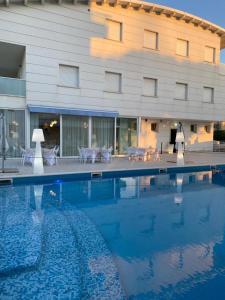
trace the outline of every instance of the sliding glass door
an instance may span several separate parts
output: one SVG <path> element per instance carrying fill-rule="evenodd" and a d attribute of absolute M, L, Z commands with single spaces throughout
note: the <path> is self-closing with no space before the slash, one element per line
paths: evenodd
<path fill-rule="evenodd" d="M 120 154 L 124 154 L 127 152 L 127 148 L 133 146 L 137 146 L 137 119 L 135 118 L 117 118 L 117 124 L 116 141 L 116 145 L 117 153 Z"/>
<path fill-rule="evenodd" d="M 88 117 L 63 115 L 62 118 L 62 155 L 65 156 L 75 156 L 79 155 L 79 153 L 78 148 L 83 147 L 87 147 L 88 145 Z"/>
<path fill-rule="evenodd" d="M 35 143 L 32 143 L 32 139 L 33 129 L 38 128 L 42 129 L 44 134 L 45 140 L 42 144 L 42 147 L 47 148 L 53 148 L 60 145 L 60 116 L 55 114 L 39 113 L 31 113 L 30 116 L 30 125 L 31 143 L 31 147 L 35 147 Z"/>
<path fill-rule="evenodd" d="M 92 147 L 98 147 L 103 148 L 101 147 L 107 148 L 111 147 L 114 148 L 114 118 L 92 117 Z"/>
<path fill-rule="evenodd" d="M 61 115 L 42 113 L 30 113 L 30 129 L 31 137 L 34 128 L 42 128 L 45 136 L 45 141 L 41 146 L 50 148 L 61 144 L 62 156 L 79 156 L 79 148 L 84 147 L 108 148 L 112 147 L 114 151 L 115 133 L 115 118 L 105 117 L 93 117 L 85 116 L 65 115 Z M 131 146 L 137 146 L 137 118 L 117 118 L 116 125 L 116 146 L 117 154 L 124 154 L 127 152 L 127 148 Z M 31 141 L 31 147 L 34 147 L 33 143 Z"/>
<path fill-rule="evenodd" d="M 6 136 L 6 150 L 7 148 L 6 155 L 8 157 L 16 157 L 21 156 L 21 147 L 25 149 L 25 112 L 22 110 L 5 110 L 5 114 Z"/>

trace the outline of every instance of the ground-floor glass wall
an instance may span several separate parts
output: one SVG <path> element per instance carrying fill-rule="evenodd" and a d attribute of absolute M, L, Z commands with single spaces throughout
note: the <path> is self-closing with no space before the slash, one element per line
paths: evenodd
<path fill-rule="evenodd" d="M 21 148 L 25 148 L 25 112 L 22 110 L 4 110 L 5 120 L 5 132 L 6 140 L 5 138 L 6 152 L 6 157 L 17 157 L 21 156 Z M 2 148 L 2 129 L 0 128 L 1 143 L 1 147 L 0 148 Z"/>
<path fill-rule="evenodd" d="M 79 155 L 79 148 L 88 146 L 100 148 L 108 148 L 112 147 L 114 151 L 115 141 L 115 136 L 116 138 L 116 153 L 121 154 L 125 154 L 129 146 L 137 146 L 137 118 L 116 118 L 116 136 L 115 134 L 115 118 L 111 117 L 94 117 L 70 115 L 60 115 L 44 113 L 30 113 L 30 136 L 32 141 L 33 128 L 39 128 L 43 129 L 45 140 L 41 147 L 52 148 L 61 144 L 61 156 L 75 156 Z M 31 147 L 35 147 L 35 144 L 31 142 Z"/>
<path fill-rule="evenodd" d="M 114 118 L 92 117 L 92 147 L 99 147 L 110 148 L 110 147 L 114 148 L 114 128 L 115 122 Z"/>
<path fill-rule="evenodd" d="M 38 113 L 31 113 L 30 116 L 30 125 L 31 143 L 31 147 L 35 147 L 35 143 L 32 143 L 32 139 L 33 129 L 38 128 L 43 129 L 44 136 L 45 140 L 42 144 L 42 147 L 49 148 L 53 148 L 60 145 L 60 116 L 56 114 Z"/>
<path fill-rule="evenodd" d="M 123 154 L 127 152 L 127 148 L 133 146 L 137 146 L 137 119 L 135 118 L 117 118 L 117 122 L 116 141 L 116 145 L 117 153 L 119 154 Z"/>
<path fill-rule="evenodd" d="M 88 117 L 78 116 L 73 116 L 63 115 L 62 118 L 62 155 L 65 156 L 75 156 L 79 154 L 78 148 L 85 147 L 89 146 L 88 145 Z"/>

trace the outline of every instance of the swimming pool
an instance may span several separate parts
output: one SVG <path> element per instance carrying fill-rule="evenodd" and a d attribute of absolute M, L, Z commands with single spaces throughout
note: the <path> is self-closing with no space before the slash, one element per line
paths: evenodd
<path fill-rule="evenodd" d="M 192 173 L 151 175 L 75 181 L 56 181 L 52 183 L 22 184 L 0 187 L 0 299 L 136 299 L 225 299 L 225 171 L 205 171 Z"/>

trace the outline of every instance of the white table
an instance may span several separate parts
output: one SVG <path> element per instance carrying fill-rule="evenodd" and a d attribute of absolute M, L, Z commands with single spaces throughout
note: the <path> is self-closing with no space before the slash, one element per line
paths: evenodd
<path fill-rule="evenodd" d="M 100 155 L 101 152 L 99 148 L 82 148 L 82 154 L 84 162 L 86 163 L 89 158 L 93 164 L 94 163 L 95 163 L 97 156 Z"/>

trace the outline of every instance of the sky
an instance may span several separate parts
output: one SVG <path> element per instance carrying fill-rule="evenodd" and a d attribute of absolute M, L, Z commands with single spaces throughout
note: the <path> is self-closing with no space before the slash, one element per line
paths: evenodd
<path fill-rule="evenodd" d="M 225 28 L 225 0 L 171 0 L 148 0 L 146 1 L 151 2 L 167 6 L 187 12 L 195 15 L 214 23 L 220 26 Z M 221 62 L 225 63 L 225 50 L 223 50 L 221 54 Z"/>

